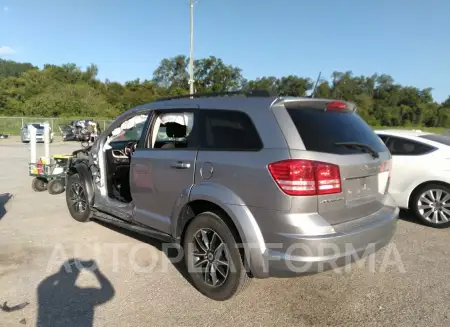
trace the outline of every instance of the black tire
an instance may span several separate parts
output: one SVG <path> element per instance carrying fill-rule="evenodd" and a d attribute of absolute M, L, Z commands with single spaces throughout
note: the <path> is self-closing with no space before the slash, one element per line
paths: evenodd
<path fill-rule="evenodd" d="M 54 179 L 49 181 L 47 187 L 49 194 L 55 195 L 63 193 L 65 190 L 64 182 L 60 179 Z"/>
<path fill-rule="evenodd" d="M 89 221 L 92 216 L 92 212 L 89 206 L 86 192 L 84 183 L 83 185 L 78 174 L 73 174 L 69 176 L 66 187 L 66 201 L 68 209 L 72 217 L 76 220 L 80 222 L 85 222 Z M 78 191 L 78 194 L 75 194 L 75 191 Z M 73 201 L 77 199 L 77 202 Z"/>
<path fill-rule="evenodd" d="M 47 190 L 48 183 L 47 180 L 44 179 L 39 177 L 35 177 L 32 181 L 32 189 L 36 192 L 42 192 Z"/>
<path fill-rule="evenodd" d="M 450 187 L 444 184 L 437 184 L 433 183 L 431 184 L 427 184 L 414 191 L 411 197 L 410 208 L 411 211 L 420 222 L 424 225 L 435 228 L 443 228 L 450 227 L 450 215 L 447 213 L 450 212 L 450 199 L 446 199 L 444 198 L 450 196 Z M 430 206 L 430 209 L 426 208 L 424 209 L 419 207 L 421 204 L 425 206 Z M 430 192 L 433 192 L 433 196 L 437 200 L 433 202 L 430 193 Z M 437 221 L 431 218 L 436 211 Z M 422 195 L 428 193 L 425 200 L 421 200 Z M 438 191 L 441 193 L 440 201 L 438 201 L 437 196 Z M 446 216 L 448 218 L 447 221 L 441 218 Z M 444 202 L 442 200 L 446 200 L 444 208 L 443 206 Z M 434 204 L 429 204 L 426 200 Z M 431 214 L 427 215 L 431 210 Z"/>
<path fill-rule="evenodd" d="M 185 234 L 183 243 L 185 263 L 189 274 L 194 285 L 200 293 L 214 300 L 219 301 L 227 300 L 243 291 L 249 283 L 251 279 L 247 273 L 241 254 L 236 242 L 237 238 L 224 221 L 219 213 L 208 212 L 204 212 L 195 217 L 188 226 Z M 210 235 L 216 234 L 216 238 L 212 245 L 212 250 L 217 249 L 219 242 L 226 245 L 228 256 L 217 261 L 209 256 L 214 257 L 218 251 L 211 251 L 201 259 L 193 255 L 195 247 L 195 252 L 198 252 L 199 244 L 193 239 L 201 230 L 206 232 Z M 208 279 L 210 283 L 213 281 L 212 275 L 206 277 L 202 268 L 202 272 L 194 271 L 194 262 L 197 258 L 200 262 L 208 259 L 212 260 L 203 267 L 205 271 L 207 266 L 213 262 L 222 262 L 228 260 L 228 270 L 226 265 L 219 265 L 220 269 L 215 265 L 216 286 L 209 285 L 205 280 Z M 211 235 L 210 241 L 214 238 Z"/>

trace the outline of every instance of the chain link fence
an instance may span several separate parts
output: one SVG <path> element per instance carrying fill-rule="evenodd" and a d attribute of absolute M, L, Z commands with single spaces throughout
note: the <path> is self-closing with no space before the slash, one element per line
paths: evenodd
<path fill-rule="evenodd" d="M 70 124 L 73 120 L 82 119 L 87 119 L 85 118 L 56 118 L 34 117 L 8 117 L 0 116 L 0 134 L 19 135 L 22 127 L 27 124 L 32 123 L 41 123 L 48 122 L 56 136 L 60 133 L 58 126 Z M 100 129 L 104 130 L 114 121 L 112 120 L 97 119 L 93 118 L 100 124 Z"/>

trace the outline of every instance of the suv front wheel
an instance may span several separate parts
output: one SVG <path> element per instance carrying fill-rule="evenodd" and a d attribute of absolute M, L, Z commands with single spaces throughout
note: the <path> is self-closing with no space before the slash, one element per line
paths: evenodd
<path fill-rule="evenodd" d="M 66 190 L 66 201 L 68 209 L 72 217 L 76 220 L 80 222 L 88 222 L 91 216 L 91 211 L 88 202 L 87 194 L 84 185 L 80 179 L 79 174 L 72 174 L 68 179 Z"/>
<path fill-rule="evenodd" d="M 195 286 L 201 293 L 210 298 L 219 301 L 226 300 L 241 292 L 250 281 L 237 244 L 236 239 L 232 232 L 220 215 L 212 212 L 204 212 L 195 217 L 188 227 L 185 234 L 184 240 L 185 262 L 189 273 Z"/>

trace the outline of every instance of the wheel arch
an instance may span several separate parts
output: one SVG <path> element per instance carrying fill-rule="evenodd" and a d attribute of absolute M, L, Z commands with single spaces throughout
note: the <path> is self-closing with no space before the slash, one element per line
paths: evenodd
<path fill-rule="evenodd" d="M 435 184 L 445 186 L 449 188 L 450 188 L 450 184 L 439 180 L 429 180 L 421 183 L 414 187 L 412 191 L 409 194 L 407 202 L 408 206 L 408 208 L 411 208 L 412 200 L 415 194 L 422 188 L 427 185 Z"/>
<path fill-rule="evenodd" d="M 255 243 L 260 244 L 257 233 L 260 232 L 258 226 L 255 227 L 259 230 L 249 229 L 248 224 L 251 223 L 247 220 L 254 218 L 249 216 L 250 212 L 247 207 L 238 205 L 234 206 L 228 206 L 222 203 L 218 203 L 209 199 L 195 199 L 185 204 L 181 210 L 178 218 L 175 233 L 175 237 L 182 245 L 187 228 L 194 218 L 201 213 L 210 211 L 220 215 L 224 221 L 236 237 L 236 243 L 241 244 L 241 256 L 248 270 L 251 275 L 260 278 L 264 278 L 268 277 L 267 268 L 263 258 L 263 253 L 265 250 L 265 244 L 263 244 L 264 249 L 259 248 Z"/>
<path fill-rule="evenodd" d="M 188 226 L 193 219 L 198 215 L 204 212 L 213 212 L 219 214 L 227 225 L 232 231 L 238 239 L 238 243 L 243 241 L 243 239 L 240 232 L 227 211 L 220 205 L 216 203 L 206 200 L 197 199 L 190 202 L 186 203 L 182 209 L 178 218 L 176 230 L 176 238 L 179 238 L 181 244 L 183 244 L 184 234 Z"/>

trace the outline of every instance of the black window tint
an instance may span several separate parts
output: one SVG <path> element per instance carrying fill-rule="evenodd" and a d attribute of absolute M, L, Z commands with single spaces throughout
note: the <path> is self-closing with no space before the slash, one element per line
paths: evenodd
<path fill-rule="evenodd" d="M 323 152 L 337 154 L 361 154 L 361 149 L 340 146 L 336 146 L 335 143 L 340 142 L 353 142 L 362 143 L 368 145 L 378 152 L 382 152 L 387 151 L 385 144 L 374 132 L 360 116 L 355 113 L 343 112 L 330 112 L 313 109 L 288 109 L 289 114 L 295 125 L 305 145 L 306 149 L 310 151 Z"/>
<path fill-rule="evenodd" d="M 430 134 L 421 136 L 419 136 L 425 139 L 440 143 L 445 145 L 450 146 L 450 137 L 448 136 L 436 134 Z"/>
<path fill-rule="evenodd" d="M 262 142 L 256 129 L 253 123 L 248 115 L 242 112 L 225 110 L 206 110 L 202 112 L 204 124 L 203 135 L 201 138 L 201 145 L 203 149 L 220 150 L 253 151 L 258 151 L 263 147 Z"/>
<path fill-rule="evenodd" d="M 382 141 L 386 144 L 389 137 L 386 135 L 378 134 L 378 135 Z"/>
<path fill-rule="evenodd" d="M 428 145 L 410 140 L 401 138 L 393 137 L 389 137 L 388 148 L 392 155 L 403 155 L 407 156 L 422 155 L 428 153 L 434 149 L 434 148 Z"/>

